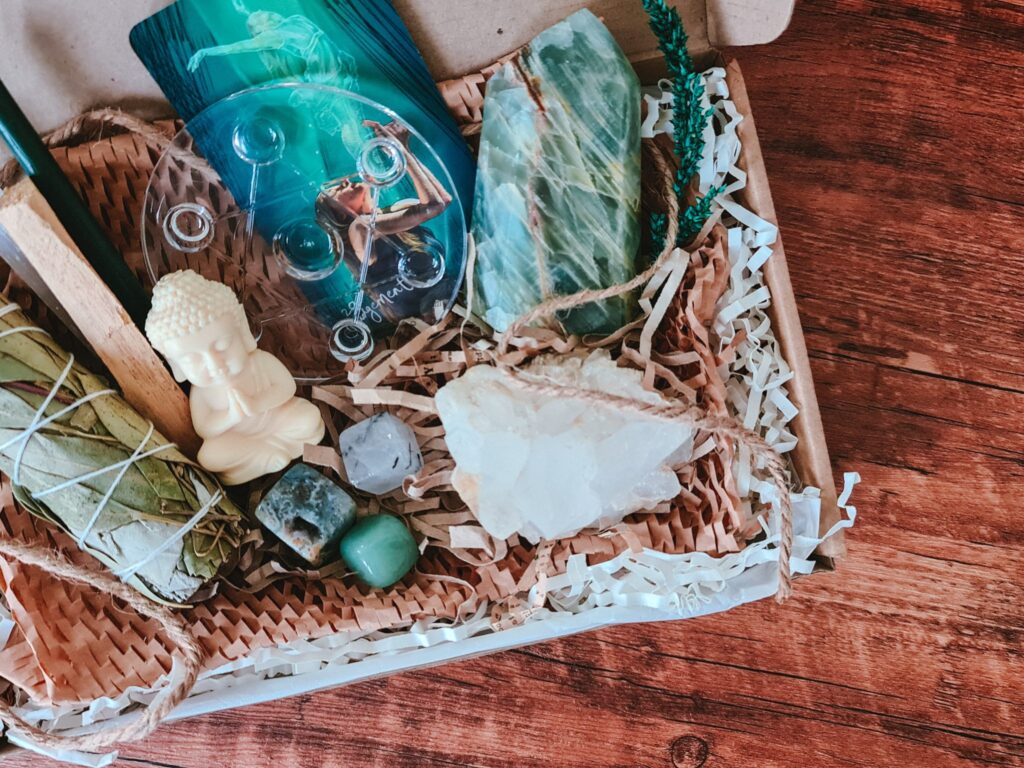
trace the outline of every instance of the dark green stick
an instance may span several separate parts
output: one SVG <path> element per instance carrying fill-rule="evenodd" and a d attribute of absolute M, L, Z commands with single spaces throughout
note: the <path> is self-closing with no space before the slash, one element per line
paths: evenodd
<path fill-rule="evenodd" d="M 149 300 L 142 286 L 131 271 L 114 245 L 87 208 L 1 80 L 0 82 L 0 136 L 9 147 L 26 174 L 33 182 L 77 247 L 111 290 L 137 325 L 142 327 L 149 309 Z"/>

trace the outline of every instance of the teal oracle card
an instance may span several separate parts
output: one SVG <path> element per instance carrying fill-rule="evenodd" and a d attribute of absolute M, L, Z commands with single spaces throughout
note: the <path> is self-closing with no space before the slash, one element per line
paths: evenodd
<path fill-rule="evenodd" d="M 244 250 L 227 255 L 241 264 L 262 246 L 283 261 L 323 323 L 354 336 L 331 347 L 341 361 L 369 354 L 358 334 L 375 335 L 409 316 L 435 322 L 455 299 L 465 267 L 467 221 L 472 207 L 475 162 L 410 35 L 389 0 L 180 0 L 134 27 L 130 43 L 185 122 L 190 143 L 217 174 L 247 221 Z M 161 246 L 186 251 L 201 239 L 195 228 L 216 215 L 177 189 L 154 206 L 167 241 Z M 188 216 L 200 223 L 188 229 Z"/>
<path fill-rule="evenodd" d="M 352 91 L 395 112 L 435 150 L 446 165 L 468 218 L 476 166 L 465 142 L 403 22 L 388 0 L 180 0 L 137 25 L 131 32 L 131 45 L 182 119 L 187 122 L 216 101 L 254 86 L 283 82 L 305 82 Z M 357 125 L 346 126 L 345 139 L 352 141 Z"/>

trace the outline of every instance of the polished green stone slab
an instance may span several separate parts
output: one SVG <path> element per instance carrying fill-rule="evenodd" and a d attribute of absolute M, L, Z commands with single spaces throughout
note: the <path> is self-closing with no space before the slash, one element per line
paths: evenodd
<path fill-rule="evenodd" d="M 475 203 L 473 232 L 477 250 L 475 272 L 475 311 L 499 332 L 547 297 L 626 282 L 636 274 L 640 232 L 640 83 L 630 63 L 605 26 L 590 11 L 582 10 L 539 35 L 491 79 L 486 93 Z M 576 333 L 612 332 L 632 319 L 636 301 L 629 296 L 583 307 L 562 318 L 566 330 Z"/>

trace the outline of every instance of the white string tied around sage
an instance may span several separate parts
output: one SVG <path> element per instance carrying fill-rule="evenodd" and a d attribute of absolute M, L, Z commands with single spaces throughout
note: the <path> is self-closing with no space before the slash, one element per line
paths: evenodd
<path fill-rule="evenodd" d="M 142 460 L 178 446 L 174 443 L 167 443 L 145 450 L 155 432 L 155 426 L 150 421 L 146 435 L 128 458 L 64 481 L 54 486 L 31 494 L 33 500 L 41 500 L 49 495 L 115 471 L 116 475 L 95 509 L 83 531 L 75 537 L 77 545 L 84 549 L 87 538 L 94 528 L 129 469 Z M 44 418 L 46 412 L 66 382 L 73 369 L 75 358 L 70 352 L 66 365 L 24 431 L 0 446 L 0 453 L 18 444 L 11 480 L 16 486 L 21 486 L 21 467 L 30 439 L 41 430 L 84 405 L 101 397 L 115 395 L 117 391 L 109 388 L 87 394 L 50 416 Z M 134 564 L 113 573 L 125 582 L 183 538 L 224 498 L 218 489 L 194 515 L 171 536 Z M 18 326 L 0 332 L 0 340 L 18 333 L 35 332 L 50 335 L 38 326 Z M 0 309 L 0 318 L 21 308 L 16 304 L 11 303 Z M 168 520 L 165 524 L 172 525 L 176 521 Z"/>
<path fill-rule="evenodd" d="M 182 526 L 170 537 L 165 540 L 140 561 L 126 568 L 114 571 L 114 575 L 121 579 L 126 581 L 172 546 L 182 540 L 187 533 L 194 529 L 207 513 L 217 505 L 223 498 L 223 493 L 218 489 L 193 517 Z"/>

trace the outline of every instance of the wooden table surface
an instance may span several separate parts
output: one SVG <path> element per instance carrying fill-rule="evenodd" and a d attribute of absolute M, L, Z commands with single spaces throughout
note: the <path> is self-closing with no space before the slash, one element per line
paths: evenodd
<path fill-rule="evenodd" d="M 787 606 L 766 602 L 691 622 L 619 628 L 397 677 L 166 726 L 145 744 L 124 749 L 118 765 L 192 768 L 478 766 L 517 768 L 667 768 L 1024 765 L 1024 341 L 1024 1 L 1016 0 L 801 0 L 789 31 L 773 45 L 737 52 L 746 75 L 786 244 L 836 471 L 859 470 L 865 481 L 854 498 L 863 516 L 849 536 L 849 557 L 839 572 L 801 581 Z M 40 766 L 47 761 L 19 756 L 9 766 Z"/>

